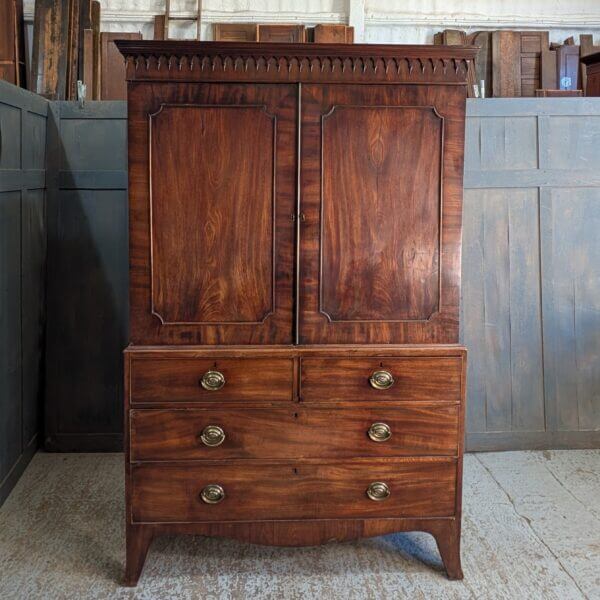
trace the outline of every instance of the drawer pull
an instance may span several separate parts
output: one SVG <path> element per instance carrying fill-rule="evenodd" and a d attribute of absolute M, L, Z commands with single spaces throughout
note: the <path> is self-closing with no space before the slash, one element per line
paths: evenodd
<path fill-rule="evenodd" d="M 220 427 L 215 425 L 207 425 L 199 436 L 202 443 L 207 446 L 211 447 L 215 447 L 221 445 L 224 441 L 226 437 L 224 430 Z"/>
<path fill-rule="evenodd" d="M 379 390 L 383 390 L 388 389 L 393 386 L 395 382 L 393 376 L 389 371 L 384 370 L 380 370 L 372 373 L 369 379 L 370 385 L 374 388 Z"/>
<path fill-rule="evenodd" d="M 376 422 L 371 425 L 368 431 L 368 435 L 371 440 L 375 442 L 384 442 L 390 439 L 392 435 L 391 428 L 385 423 L 380 422 Z"/>
<path fill-rule="evenodd" d="M 200 496 L 202 501 L 208 504 L 217 504 L 221 502 L 225 497 L 225 492 L 222 486 L 215 484 L 209 484 L 202 489 Z"/>
<path fill-rule="evenodd" d="M 383 482 L 373 482 L 368 486 L 366 493 L 369 498 L 374 501 L 382 501 L 386 499 L 390 496 L 391 492 L 387 484 Z"/>
<path fill-rule="evenodd" d="M 217 371 L 207 371 L 202 377 L 200 381 L 201 386 L 206 390 L 211 391 L 215 391 L 221 389 L 225 384 L 225 377 L 221 372 Z"/>

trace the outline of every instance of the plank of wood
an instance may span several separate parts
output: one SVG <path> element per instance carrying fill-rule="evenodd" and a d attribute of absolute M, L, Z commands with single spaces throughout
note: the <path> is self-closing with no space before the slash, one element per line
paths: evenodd
<path fill-rule="evenodd" d="M 546 89 L 537 89 L 536 92 L 536 97 L 583 97 L 583 90 L 568 90 Z"/>
<path fill-rule="evenodd" d="M 550 49 L 542 49 L 540 60 L 541 76 L 541 89 L 548 90 L 556 90 L 558 87 L 557 72 L 557 65 L 556 50 Z"/>
<path fill-rule="evenodd" d="M 467 35 L 465 31 L 459 30 L 450 29 L 446 29 L 441 32 L 436 33 L 434 36 L 434 44 L 439 45 L 467 45 Z"/>
<path fill-rule="evenodd" d="M 262 42 L 298 43 L 302 43 L 306 41 L 306 31 L 304 25 L 270 24 L 258 24 L 257 29 L 257 41 Z"/>
<path fill-rule="evenodd" d="M 579 68 L 580 50 L 579 46 L 571 45 L 563 45 L 556 49 L 557 63 L 557 88 L 563 90 L 574 90 L 579 89 Z"/>
<path fill-rule="evenodd" d="M 125 100 L 127 97 L 127 91 L 125 75 L 125 64 L 122 56 L 115 44 L 115 40 L 126 39 L 142 39 L 142 33 L 113 33 L 101 32 L 101 100 Z"/>
<path fill-rule="evenodd" d="M 94 70 L 93 57 L 94 53 L 93 38 L 94 34 L 92 29 L 83 29 L 81 37 L 81 42 L 80 47 L 82 51 L 82 60 L 79 66 L 81 70 L 80 77 L 81 81 L 86 85 L 86 97 L 89 99 L 93 99 Z"/>
<path fill-rule="evenodd" d="M 65 100 L 67 96 L 68 29 L 69 25 L 69 0 L 37 0 L 35 4 L 34 19 L 34 34 L 32 56 L 32 75 L 33 91 L 51 100 Z"/>
<path fill-rule="evenodd" d="M 77 98 L 78 63 L 79 47 L 79 34 L 80 0 L 69 0 L 69 26 L 67 36 L 67 95 L 66 100 L 73 100 Z"/>
<path fill-rule="evenodd" d="M 92 0 L 91 11 L 92 44 L 93 48 L 92 57 L 92 90 L 90 96 L 94 100 L 100 100 L 101 96 L 101 38 L 100 34 L 101 18 L 101 6 L 99 0 Z"/>
<path fill-rule="evenodd" d="M 85 82 L 84 79 L 84 72 L 86 68 L 85 43 L 85 30 L 87 29 L 91 30 L 92 26 L 92 15 L 91 0 L 79 0 L 79 34 L 78 55 L 77 59 L 78 65 L 78 79 Z M 88 60 L 90 69 L 92 65 L 92 57 L 90 56 Z M 91 84 L 88 88 L 88 98 L 90 98 L 91 90 Z"/>
<path fill-rule="evenodd" d="M 519 32 L 513 31 L 494 31 L 492 34 L 492 57 L 493 79 L 493 97 L 521 97 L 521 37 Z"/>
<path fill-rule="evenodd" d="M 213 23 L 213 37 L 214 41 L 227 41 L 250 42 L 257 41 L 258 33 L 258 25 L 254 23 Z M 161 38 L 155 38 L 156 39 L 163 39 Z"/>
<path fill-rule="evenodd" d="M 541 52 L 549 47 L 549 32 L 545 31 L 520 31 L 521 41 L 521 97 L 531 97 L 535 96 L 535 90 L 541 87 Z"/>
<path fill-rule="evenodd" d="M 491 97 L 493 90 L 492 41 L 492 32 L 488 31 L 477 31 L 467 36 L 466 43 L 478 47 L 479 51 L 475 60 L 475 79 L 478 86 L 482 80 L 484 81 L 485 97 Z"/>
<path fill-rule="evenodd" d="M 1 0 L 0 5 L 0 78 L 21 87 L 26 87 L 26 82 L 23 9 L 22 0 Z"/>
<path fill-rule="evenodd" d="M 314 27 L 313 34 L 313 41 L 316 43 L 353 43 L 354 37 L 354 29 L 352 26 L 348 26 L 341 24 L 319 24 Z"/>
<path fill-rule="evenodd" d="M 165 15 L 155 15 L 153 23 L 153 40 L 164 40 Z"/>

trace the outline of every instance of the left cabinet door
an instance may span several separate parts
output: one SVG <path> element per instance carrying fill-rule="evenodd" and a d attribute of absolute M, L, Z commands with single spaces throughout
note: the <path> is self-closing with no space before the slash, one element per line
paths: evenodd
<path fill-rule="evenodd" d="M 129 89 L 130 341 L 135 344 L 284 344 L 292 342 L 293 320 L 294 215 L 296 194 L 297 98 L 295 85 L 269 85 L 166 83 L 132 83 Z"/>

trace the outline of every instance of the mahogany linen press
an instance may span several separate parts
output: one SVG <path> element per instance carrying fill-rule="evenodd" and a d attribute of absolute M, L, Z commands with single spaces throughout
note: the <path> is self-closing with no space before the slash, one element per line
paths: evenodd
<path fill-rule="evenodd" d="M 152 537 L 169 532 L 229 537 L 260 544 L 299 546 L 412 530 L 427 531 L 435 537 L 449 578 L 461 578 L 460 551 L 461 499 L 467 351 L 458 344 L 460 283 L 463 158 L 467 73 L 477 49 L 441 46 L 273 44 L 130 40 L 116 43 L 126 59 L 128 87 L 130 278 L 130 345 L 125 351 L 125 396 L 127 535 L 126 584 L 137 584 Z"/>

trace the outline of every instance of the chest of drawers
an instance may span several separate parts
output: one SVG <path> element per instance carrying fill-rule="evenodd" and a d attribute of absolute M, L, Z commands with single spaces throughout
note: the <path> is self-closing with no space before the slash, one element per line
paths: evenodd
<path fill-rule="evenodd" d="M 127 534 L 126 583 L 136 585 L 152 538 L 163 533 L 187 533 L 229 537 L 260 544 L 300 546 L 408 530 L 428 531 L 436 538 L 449 578 L 461 578 L 460 534 L 466 350 L 458 344 L 463 146 L 467 72 L 475 51 L 453 47 L 248 44 L 119 41 L 127 63 L 129 123 L 130 286 L 130 346 L 125 350 Z"/>

